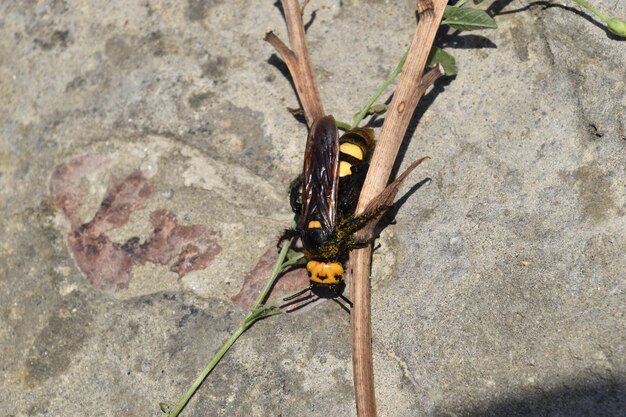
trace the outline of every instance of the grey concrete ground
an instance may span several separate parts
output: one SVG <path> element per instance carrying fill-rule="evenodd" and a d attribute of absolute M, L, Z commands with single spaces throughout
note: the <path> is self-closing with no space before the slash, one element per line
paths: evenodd
<path fill-rule="evenodd" d="M 158 402 L 174 403 L 242 317 L 245 295 L 231 301 L 245 282 L 266 273 L 277 237 L 291 219 L 286 188 L 300 169 L 306 130 L 284 110 L 297 105 L 294 93 L 261 36 L 271 28 L 286 38 L 282 17 L 272 1 L 15 1 L 0 4 L 0 414 L 4 416 L 159 416 Z M 565 1 L 545 9 L 547 2 L 484 2 L 497 13 L 498 30 L 447 35 L 439 40 L 457 59 L 460 75 L 440 84 L 423 99 L 402 156 L 403 166 L 423 154 L 433 157 L 412 175 L 413 183 L 429 175 L 433 181 L 413 194 L 408 183 L 400 194 L 410 194 L 381 238 L 372 273 L 375 369 L 380 416 L 617 416 L 626 414 L 625 323 L 626 43 L 615 39 Z M 348 315 L 333 301 L 320 301 L 304 310 L 258 323 L 235 345 L 188 406 L 184 416 L 354 416 Z M 310 46 L 327 111 L 344 120 L 351 116 L 393 67 L 410 41 L 414 26 L 413 1 L 318 1 L 309 4 L 316 16 L 309 30 Z M 604 12 L 626 18 L 626 1 L 595 0 Z"/>

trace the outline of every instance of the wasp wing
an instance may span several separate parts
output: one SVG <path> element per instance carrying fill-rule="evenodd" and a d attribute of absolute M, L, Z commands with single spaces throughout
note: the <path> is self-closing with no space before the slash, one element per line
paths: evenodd
<path fill-rule="evenodd" d="M 336 203 L 338 190 L 339 168 L 339 151 L 338 134 L 334 118 L 330 115 L 321 118 L 314 123 L 308 136 L 305 150 L 303 176 L 302 197 L 302 216 L 300 220 L 300 229 L 305 229 L 311 221 L 319 221 L 322 228 L 329 232 L 334 230 L 336 215 Z"/>

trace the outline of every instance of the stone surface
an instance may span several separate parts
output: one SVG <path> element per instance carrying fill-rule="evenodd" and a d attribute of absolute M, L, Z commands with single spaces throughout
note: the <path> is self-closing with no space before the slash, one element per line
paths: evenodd
<path fill-rule="evenodd" d="M 0 408 L 6 416 L 159 416 L 159 401 L 174 404 L 245 314 L 231 299 L 249 303 L 255 267 L 266 275 L 275 241 L 291 219 L 286 189 L 301 167 L 306 130 L 284 108 L 298 106 L 294 93 L 262 35 L 272 28 L 286 40 L 282 16 L 273 3 L 209 0 L 124 2 L 3 1 L 0 8 Z M 380 416 L 619 416 L 625 408 L 624 285 L 626 274 L 626 108 L 625 45 L 569 4 L 548 6 L 516 0 L 482 4 L 497 14 L 498 30 L 442 34 L 437 41 L 456 57 L 460 72 L 455 79 L 440 82 L 422 101 L 401 155 L 402 167 L 423 154 L 433 157 L 412 175 L 413 182 L 429 176 L 433 182 L 408 197 L 381 238 L 372 273 L 374 354 Z M 185 410 L 184 416 L 354 416 L 348 314 L 333 301 L 318 302 L 296 312 L 259 322 L 236 343 Z M 360 107 L 405 51 L 414 29 L 414 1 L 321 1 L 312 1 L 306 13 L 315 12 L 308 37 L 326 111 L 345 121 Z M 598 0 L 594 3 L 607 14 L 626 17 L 625 2 Z"/>

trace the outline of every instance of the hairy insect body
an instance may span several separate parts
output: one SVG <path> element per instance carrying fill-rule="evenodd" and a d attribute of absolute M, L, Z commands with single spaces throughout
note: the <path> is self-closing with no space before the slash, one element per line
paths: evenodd
<path fill-rule="evenodd" d="M 354 215 L 359 196 L 368 168 L 368 159 L 374 142 L 372 129 L 360 128 L 347 132 L 339 138 L 335 122 L 332 116 L 325 116 L 314 123 L 306 143 L 303 175 L 292 183 L 290 197 L 292 208 L 300 217 L 294 234 L 300 237 L 303 245 L 312 290 L 322 289 L 334 296 L 339 295 L 343 288 L 344 264 L 347 260 L 350 250 L 366 246 L 369 242 L 358 241 L 353 237 L 354 233 L 365 226 L 369 221 L 381 212 L 377 211 L 361 216 Z"/>

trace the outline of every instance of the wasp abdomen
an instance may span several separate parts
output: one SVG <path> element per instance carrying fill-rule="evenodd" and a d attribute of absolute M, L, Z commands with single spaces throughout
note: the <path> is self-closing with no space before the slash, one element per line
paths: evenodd
<path fill-rule="evenodd" d="M 344 177 L 353 174 L 353 167 L 357 166 L 365 160 L 373 142 L 373 131 L 369 128 L 359 128 L 346 133 L 339 138 L 339 160 L 339 176 Z"/>
<path fill-rule="evenodd" d="M 311 227 L 310 224 L 315 222 L 314 220 L 308 224 L 310 225 L 302 232 L 301 237 L 303 246 L 306 250 L 312 252 L 316 252 L 316 249 L 320 247 L 330 239 L 330 233 L 320 227 Z"/>

